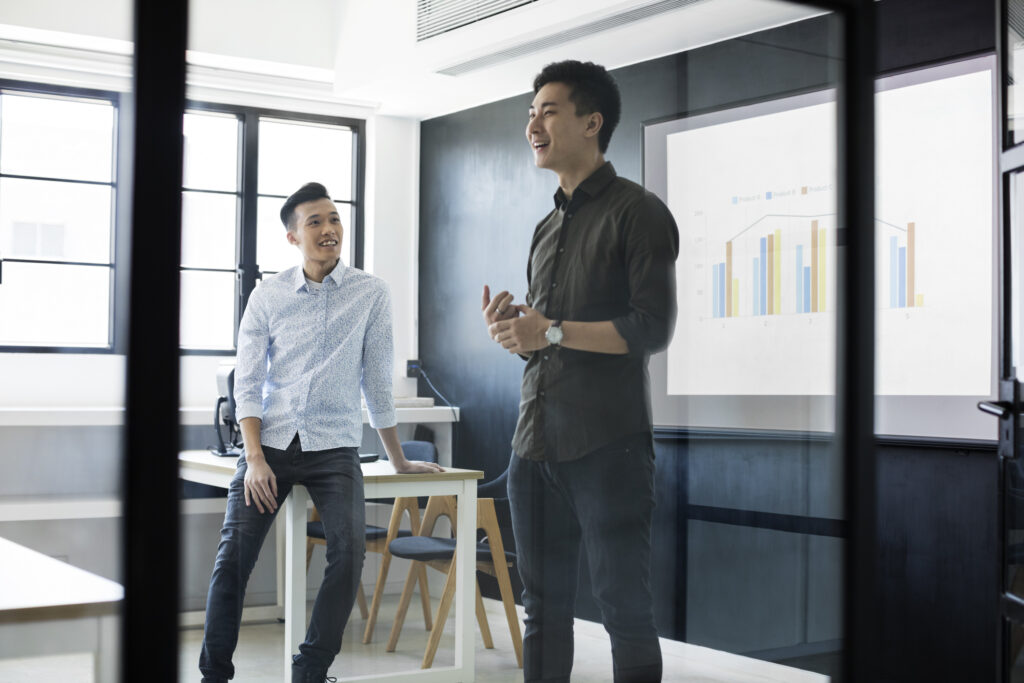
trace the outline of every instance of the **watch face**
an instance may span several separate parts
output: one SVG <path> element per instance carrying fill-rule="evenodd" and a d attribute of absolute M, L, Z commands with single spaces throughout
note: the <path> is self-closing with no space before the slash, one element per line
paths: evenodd
<path fill-rule="evenodd" d="M 561 343 L 563 336 L 563 331 L 561 327 L 552 325 L 546 330 L 545 337 L 550 344 L 557 345 Z"/>

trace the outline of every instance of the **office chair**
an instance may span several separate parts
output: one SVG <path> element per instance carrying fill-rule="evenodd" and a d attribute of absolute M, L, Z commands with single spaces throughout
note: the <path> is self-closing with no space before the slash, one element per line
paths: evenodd
<path fill-rule="evenodd" d="M 407 577 L 386 650 L 391 653 L 395 650 L 417 576 L 416 571 L 427 565 L 447 574 L 446 582 L 421 666 L 424 670 L 432 666 L 455 591 L 455 539 L 430 536 L 437 521 L 441 516 L 448 516 L 453 530 L 457 526 L 456 496 L 432 496 L 429 500 L 419 535 L 398 538 L 391 542 L 390 551 L 393 556 L 412 560 L 413 564 Z M 516 554 L 504 549 L 496 504 L 500 504 L 508 519 L 507 471 L 493 481 L 479 487 L 477 505 L 477 529 L 484 532 L 484 540 L 477 543 L 476 556 L 477 571 L 483 571 L 496 578 L 504 607 L 518 667 L 522 668 L 522 638 L 509 575 L 509 567 L 515 566 Z M 485 647 L 490 650 L 494 647 L 478 583 L 474 579 L 476 598 L 476 614 Z"/>

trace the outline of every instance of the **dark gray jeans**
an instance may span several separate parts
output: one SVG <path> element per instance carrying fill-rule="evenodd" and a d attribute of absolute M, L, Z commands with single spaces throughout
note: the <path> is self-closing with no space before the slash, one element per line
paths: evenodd
<path fill-rule="evenodd" d="M 513 455 L 509 470 L 508 488 L 518 556 L 518 567 L 524 585 L 523 602 L 526 613 L 524 643 L 524 681 L 569 682 L 573 662 L 573 620 L 577 589 L 581 541 L 586 550 L 594 595 L 600 607 L 605 628 L 610 635 L 616 683 L 660 681 L 662 672 L 661 654 L 653 614 L 650 576 L 651 526 L 654 503 L 653 452 L 649 434 L 626 445 L 602 449 L 575 461 L 561 462 L 528 461 Z"/>
<path fill-rule="evenodd" d="M 286 450 L 263 447 L 265 457 L 276 478 L 279 507 L 296 483 L 306 487 L 322 518 L 327 542 L 325 574 L 313 608 L 310 624 L 296 661 L 305 667 L 326 669 L 340 650 L 343 631 L 355 600 L 365 554 L 365 514 L 363 481 L 357 449 L 352 447 L 310 452 L 303 452 L 297 436 Z M 260 513 L 255 505 L 245 506 L 243 482 L 247 467 L 244 455 L 238 461 L 238 469 L 230 485 L 225 518 L 207 600 L 205 631 L 199 665 L 204 677 L 215 680 L 233 678 L 232 656 L 237 643 L 246 584 L 276 513 Z"/>

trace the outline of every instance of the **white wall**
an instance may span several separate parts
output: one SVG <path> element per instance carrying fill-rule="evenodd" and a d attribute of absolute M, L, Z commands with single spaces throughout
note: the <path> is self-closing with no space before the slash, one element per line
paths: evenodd
<path fill-rule="evenodd" d="M 130 41 L 132 33 L 132 0 L 92 0 L 88 2 L 77 2 L 73 0 L 41 0 L 21 1 L 12 0 L 0 3 L 0 23 L 29 28 Z"/>
<path fill-rule="evenodd" d="M 329 69 L 333 69 L 336 41 L 336 0 L 331 0 L 191 0 L 189 10 L 189 49 L 207 53 Z"/>
<path fill-rule="evenodd" d="M 329 69 L 333 69 L 336 49 L 337 0 L 290 0 L 286 3 L 276 0 L 191 0 L 189 8 L 189 49 L 213 54 Z M 91 0 L 87 2 L 72 0 L 10 0 L 0 3 L 0 24 L 73 34 L 128 41 L 132 40 L 133 0 Z"/>
<path fill-rule="evenodd" d="M 364 268 L 389 282 L 393 304 L 395 347 L 394 383 L 396 396 L 416 396 L 416 380 L 404 377 L 406 360 L 418 358 L 418 251 L 419 183 L 419 122 L 411 119 L 377 116 L 368 121 L 366 212 L 367 234 L 364 255 Z"/>

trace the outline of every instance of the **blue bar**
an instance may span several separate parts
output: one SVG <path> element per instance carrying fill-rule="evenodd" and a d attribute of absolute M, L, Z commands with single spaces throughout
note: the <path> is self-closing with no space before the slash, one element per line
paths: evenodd
<path fill-rule="evenodd" d="M 803 279 L 803 287 L 805 295 L 804 298 L 804 307 L 803 312 L 806 313 L 810 312 L 811 297 L 809 295 L 811 291 L 811 285 L 810 281 L 811 275 L 811 268 L 808 266 L 804 268 Z"/>
<path fill-rule="evenodd" d="M 759 264 L 759 259 L 755 257 L 753 260 L 753 276 L 752 280 L 753 284 L 752 309 L 752 315 L 756 316 L 760 314 L 759 301 L 760 300 L 759 293 L 759 275 L 760 271 Z"/>
<path fill-rule="evenodd" d="M 899 247 L 899 290 L 898 294 L 899 307 L 902 308 L 906 307 L 907 303 L 906 286 L 906 247 Z"/>
<path fill-rule="evenodd" d="M 719 300 L 720 295 L 718 286 L 719 284 L 718 271 L 719 267 L 718 264 L 713 264 L 712 282 L 713 296 L 712 310 L 713 318 L 718 318 Z"/>
<path fill-rule="evenodd" d="M 894 308 L 898 307 L 898 263 L 897 248 L 898 246 L 897 237 L 890 237 L 890 307 Z"/>
<path fill-rule="evenodd" d="M 760 283 L 759 295 L 760 295 L 759 303 L 761 316 L 766 314 L 766 304 L 767 282 L 766 278 L 767 272 L 766 264 L 767 256 L 767 238 L 763 236 L 760 240 L 760 271 L 759 275 Z"/>
<path fill-rule="evenodd" d="M 725 277 L 726 273 L 725 262 L 719 264 L 718 268 L 719 282 L 718 288 L 719 296 L 719 304 L 718 317 L 724 318 L 726 315 L 726 284 Z"/>
<path fill-rule="evenodd" d="M 803 295 L 803 263 L 803 245 L 797 245 L 796 250 L 796 313 L 800 313 L 804 310 Z"/>

